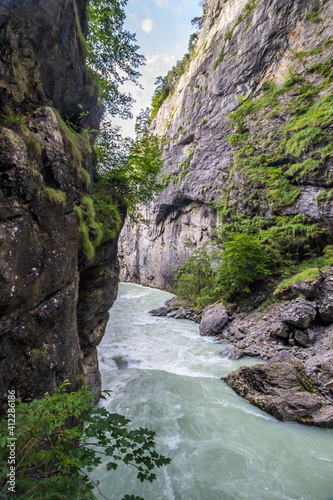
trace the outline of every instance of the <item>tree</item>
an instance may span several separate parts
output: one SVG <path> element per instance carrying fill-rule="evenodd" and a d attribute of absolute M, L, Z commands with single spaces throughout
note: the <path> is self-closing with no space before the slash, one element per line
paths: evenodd
<path fill-rule="evenodd" d="M 111 413 L 103 408 L 94 409 L 93 402 L 95 396 L 87 387 L 72 393 L 65 392 L 69 383 L 67 379 L 53 396 L 46 394 L 42 399 L 24 403 L 19 398 L 15 400 L 16 417 L 15 438 L 16 465 L 15 476 L 15 498 L 19 499 L 62 500 L 66 499 L 89 500 L 95 498 L 92 492 L 95 486 L 105 499 L 97 484 L 88 477 L 92 469 L 101 463 L 101 457 L 106 457 L 106 470 L 115 470 L 120 462 L 137 467 L 139 481 L 153 481 L 156 477 L 154 469 L 170 463 L 170 459 L 155 452 L 155 432 L 142 428 L 130 430 L 130 421 L 121 415 Z M 8 444 L 13 442 L 10 438 L 7 418 L 0 421 L 0 498 L 7 489 L 8 457 Z M 126 495 L 125 500 L 143 500 L 136 497 Z"/>
<path fill-rule="evenodd" d="M 138 54 L 139 47 L 135 43 L 135 35 L 124 29 L 125 14 L 124 9 L 128 0 L 90 0 L 88 6 L 88 34 L 86 42 L 87 46 L 87 64 L 94 71 L 96 80 L 101 92 L 101 97 L 104 110 L 114 116 L 118 114 L 124 118 L 131 117 L 130 106 L 133 101 L 131 97 L 120 91 L 120 85 L 127 81 L 131 81 L 136 83 L 140 74 L 137 70 L 144 63 L 145 57 Z"/>
<path fill-rule="evenodd" d="M 99 177 L 95 186 L 97 195 L 102 193 L 104 199 L 112 199 L 120 204 L 125 204 L 132 218 L 136 219 L 136 206 L 140 203 L 148 203 L 163 187 L 158 181 L 158 175 L 163 164 L 161 157 L 160 143 L 157 137 L 150 135 L 146 132 L 140 131 L 138 138 L 134 141 L 129 138 L 122 138 L 119 128 L 113 126 L 110 121 L 105 121 L 102 126 L 101 132 L 95 144 L 95 148 L 99 163 Z"/>
<path fill-rule="evenodd" d="M 180 267 L 176 275 L 176 293 L 178 297 L 193 307 L 200 305 L 206 305 L 214 301 L 214 291 L 215 287 L 214 276 L 214 272 L 212 266 L 212 259 L 206 250 L 200 249 L 202 250 L 196 250 L 191 257 L 187 260 L 186 264 Z"/>

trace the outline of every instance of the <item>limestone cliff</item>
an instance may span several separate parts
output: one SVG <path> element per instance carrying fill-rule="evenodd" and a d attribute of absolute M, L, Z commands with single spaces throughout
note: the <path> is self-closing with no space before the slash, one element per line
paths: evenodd
<path fill-rule="evenodd" d="M 332 2 L 307 0 L 206 0 L 201 29 L 192 61 L 188 70 L 181 78 L 174 93 L 163 104 L 151 125 L 151 131 L 164 138 L 163 157 L 165 161 L 162 178 L 166 187 L 153 204 L 143 208 L 143 216 L 150 221 L 150 226 L 138 228 L 128 221 L 122 233 L 120 251 L 122 279 L 162 288 L 172 285 L 174 270 L 184 263 L 194 250 L 212 239 L 217 222 L 215 206 L 221 209 L 227 219 L 230 212 L 250 218 L 256 215 L 269 219 L 276 216 L 304 214 L 312 221 L 325 226 L 325 234 L 330 235 L 333 216 L 330 191 L 332 184 L 332 157 L 328 151 L 331 131 L 331 120 L 316 124 L 318 136 L 312 141 L 302 143 L 301 131 L 293 146 L 283 141 L 291 137 L 286 125 L 293 115 L 305 113 L 309 105 L 308 96 L 297 84 L 319 89 L 317 93 L 313 92 L 311 106 L 332 93 L 331 71 Z M 304 121 L 303 129 L 315 124 Z M 328 148 L 326 156 L 318 147 Z"/>
<path fill-rule="evenodd" d="M 0 7 L 0 198 L 0 385 L 2 403 L 8 389 L 16 389 L 22 398 L 40 396 L 55 389 L 67 378 L 74 388 L 81 385 L 84 378 L 98 389 L 100 385 L 96 347 L 103 336 L 109 309 L 116 297 L 118 276 L 117 249 L 117 238 L 104 241 L 96 250 L 95 256 L 88 261 L 83 250 L 75 207 L 79 207 L 83 196 L 92 194 L 96 163 L 95 155 L 84 128 L 98 129 L 100 118 L 97 92 L 85 68 L 85 49 L 81 34 L 86 31 L 86 0 L 47 0 L 0 0 Z"/>

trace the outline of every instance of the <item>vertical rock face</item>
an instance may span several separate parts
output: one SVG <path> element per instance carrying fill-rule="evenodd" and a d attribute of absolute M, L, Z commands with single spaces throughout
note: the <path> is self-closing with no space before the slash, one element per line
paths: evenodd
<path fill-rule="evenodd" d="M 306 77 L 312 85 L 319 85 L 325 75 L 312 68 L 331 58 L 332 46 L 328 41 L 332 34 L 332 2 L 314 2 L 310 0 L 262 0 L 258 1 L 236 0 L 206 0 L 201 29 L 192 61 L 188 70 L 181 78 L 174 93 L 163 104 L 151 125 L 151 132 L 164 138 L 163 157 L 165 162 L 162 174 L 165 188 L 152 205 L 143 209 L 143 216 L 150 221 L 150 225 L 140 229 L 128 222 L 122 234 L 120 254 L 122 279 L 164 288 L 172 284 L 173 270 L 183 264 L 194 250 L 212 239 L 216 223 L 216 207 L 221 199 L 227 197 L 225 206 L 238 215 L 245 213 L 248 218 L 257 215 L 268 218 L 274 215 L 292 215 L 302 212 L 313 219 L 329 226 L 333 221 L 332 205 L 329 201 L 318 203 L 318 193 L 324 200 L 332 186 L 333 163 L 329 156 L 320 169 L 289 177 L 295 189 L 292 199 L 273 204 L 270 199 L 264 201 L 266 185 L 257 178 L 253 181 L 248 171 L 246 179 L 241 171 L 233 168 L 242 144 L 236 136 L 230 142 L 230 134 L 236 131 L 228 116 L 239 107 L 239 99 L 256 99 L 263 95 L 265 82 L 274 82 L 279 89 L 293 71 Z M 290 111 L 276 113 L 272 105 L 265 108 L 241 131 L 255 147 L 257 156 L 261 153 L 273 154 L 264 140 L 282 142 L 284 136 L 277 131 L 292 117 Z M 306 146 L 302 151 L 283 157 L 279 165 L 271 164 L 272 168 L 304 162 L 310 156 Z M 315 99 L 331 93 L 333 87 L 328 85 Z M 286 104 L 297 95 L 285 97 Z M 283 96 L 278 103 L 282 107 Z"/>
<path fill-rule="evenodd" d="M 6 389 L 16 389 L 22 398 L 41 396 L 47 391 L 51 392 L 68 377 L 74 388 L 82 384 L 84 377 L 98 388 L 100 384 L 96 348 L 104 333 L 108 312 L 117 294 L 118 263 L 116 258 L 117 240 L 106 241 L 97 249 L 95 258 L 88 263 L 82 252 L 77 219 L 74 209 L 83 193 L 92 194 L 92 181 L 95 170 L 95 157 L 88 141 L 81 144 L 80 136 L 69 129 L 61 118 L 76 122 L 81 112 L 84 116 L 79 125 L 98 129 L 100 117 L 96 93 L 84 67 L 84 48 L 79 36 L 79 21 L 84 32 L 86 0 L 79 1 L 76 13 L 73 0 L 2 0 L 0 4 L 0 104 L 2 113 L 0 127 L 0 376 L 1 404 L 5 401 Z"/>

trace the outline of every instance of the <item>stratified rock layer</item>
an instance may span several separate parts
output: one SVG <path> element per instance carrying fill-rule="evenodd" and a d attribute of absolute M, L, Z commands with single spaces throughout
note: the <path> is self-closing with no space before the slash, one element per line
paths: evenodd
<path fill-rule="evenodd" d="M 106 241 L 97 249 L 95 258 L 88 263 L 82 252 L 77 219 L 74 210 L 84 192 L 92 195 L 92 182 L 87 186 L 88 173 L 93 180 L 95 169 L 95 158 L 89 144 L 78 153 L 79 143 L 73 148 L 72 134 L 61 118 L 95 129 L 99 126 L 100 113 L 97 103 L 97 95 L 85 70 L 83 45 L 80 40 L 74 0 L 3 0 L 0 5 L 0 104 L 2 111 L 0 127 L 0 377 L 1 405 L 5 404 L 7 389 L 15 389 L 22 398 L 37 397 L 55 390 L 67 377 L 74 388 L 80 386 L 84 379 L 99 389 L 100 383 L 96 348 L 104 333 L 109 309 L 116 297 L 118 276 L 117 241 Z M 85 0 L 78 3 L 78 16 L 85 32 Z M 78 122 L 80 113 L 84 118 Z"/>

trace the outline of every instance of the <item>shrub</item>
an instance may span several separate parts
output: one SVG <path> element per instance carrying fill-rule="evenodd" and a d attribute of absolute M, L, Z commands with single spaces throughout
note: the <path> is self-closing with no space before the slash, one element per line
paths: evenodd
<path fill-rule="evenodd" d="M 200 305 L 206 305 L 212 301 L 213 301 L 215 284 L 214 281 L 214 272 L 211 265 L 211 258 L 206 250 L 196 250 L 191 257 L 187 260 L 186 264 L 180 267 L 176 275 L 176 293 L 178 297 L 193 307 Z"/>
<path fill-rule="evenodd" d="M 269 273 L 269 266 L 270 260 L 264 250 L 263 245 L 256 236 L 244 233 L 240 233 L 230 240 L 224 243 L 224 251 L 222 255 L 222 261 L 217 270 L 217 294 L 221 297 L 222 301 L 227 302 L 233 298 L 238 293 L 250 292 L 249 285 L 255 281 L 261 279 Z"/>

